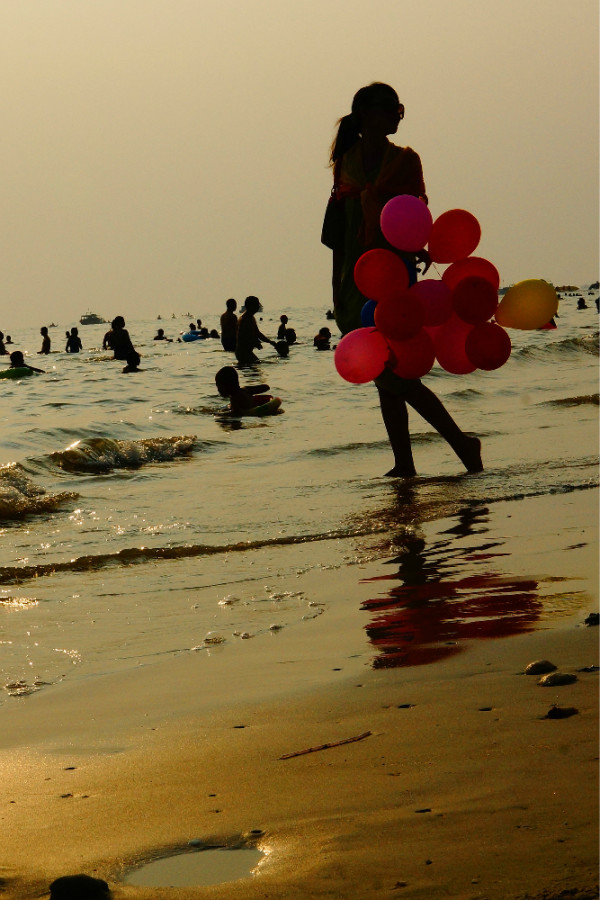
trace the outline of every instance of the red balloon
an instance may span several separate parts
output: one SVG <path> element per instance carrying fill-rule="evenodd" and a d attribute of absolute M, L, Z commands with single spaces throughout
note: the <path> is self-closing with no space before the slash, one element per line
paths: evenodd
<path fill-rule="evenodd" d="M 423 324 L 423 314 L 420 304 L 413 301 L 408 291 L 404 291 L 395 298 L 387 299 L 378 302 L 374 314 L 375 325 L 385 338 L 398 341 L 407 339 L 415 335 L 421 328 Z"/>
<path fill-rule="evenodd" d="M 387 202 L 383 208 L 380 218 L 381 229 L 384 236 L 391 245 L 401 250 L 408 251 L 417 251 L 423 249 L 428 241 L 432 225 L 432 216 L 426 204 L 417 197 L 405 194 L 396 196 Z"/>
<path fill-rule="evenodd" d="M 468 358 L 477 368 L 489 371 L 501 367 L 508 359 L 511 353 L 511 341 L 507 332 L 500 326 L 494 323 L 486 322 L 475 326 L 467 336 L 465 343 L 465 351 Z"/>
<path fill-rule="evenodd" d="M 465 259 L 461 259 L 455 262 L 446 269 L 441 278 L 451 291 L 462 279 L 469 277 L 477 277 L 484 278 L 490 282 L 497 290 L 500 285 L 500 277 L 498 271 L 494 265 L 487 260 L 480 257 L 471 256 Z"/>
<path fill-rule="evenodd" d="M 432 339 L 425 329 L 421 329 L 417 334 L 407 340 L 399 341 L 388 341 L 392 353 L 390 367 L 394 373 L 403 378 L 410 379 L 420 378 L 430 372 L 435 360 L 435 353 Z"/>
<path fill-rule="evenodd" d="M 340 376 L 351 383 L 359 384 L 371 381 L 380 375 L 385 366 L 390 354 L 390 349 L 383 336 L 373 326 L 354 330 L 345 335 L 337 345 L 334 354 L 334 363 Z"/>
<path fill-rule="evenodd" d="M 473 326 L 463 321 L 454 314 L 450 320 L 439 327 L 434 339 L 435 355 L 441 367 L 453 374 L 467 374 L 475 370 L 476 366 L 471 361 L 466 354 L 465 345 L 466 339 Z"/>
<path fill-rule="evenodd" d="M 442 263 L 451 263 L 471 255 L 479 243 L 481 235 L 481 230 L 478 220 L 470 213 L 465 210 L 455 209 L 441 214 L 434 222 L 432 227 L 428 245 L 429 254 L 433 262 Z"/>
<path fill-rule="evenodd" d="M 439 325 L 448 320 L 453 312 L 451 291 L 443 281 L 432 279 L 425 279 L 416 283 L 409 288 L 408 294 L 419 300 L 423 313 L 423 324 L 428 327 Z"/>
<path fill-rule="evenodd" d="M 466 278 L 458 282 L 452 293 L 452 303 L 455 311 L 462 320 L 471 324 L 479 324 L 490 319 L 498 307 L 498 294 L 496 288 L 486 279 L 474 276 Z"/>
<path fill-rule="evenodd" d="M 408 270 L 400 257 L 392 251 L 385 249 L 373 249 L 363 253 L 354 266 L 354 280 L 360 292 L 369 299 L 380 301 L 407 289 L 409 282 Z"/>

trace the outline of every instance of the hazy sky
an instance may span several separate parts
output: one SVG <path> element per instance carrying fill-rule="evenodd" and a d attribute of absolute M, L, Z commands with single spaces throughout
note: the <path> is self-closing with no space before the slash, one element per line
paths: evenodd
<path fill-rule="evenodd" d="M 0 329 L 6 332 L 23 322 L 73 324 L 89 307 L 108 317 L 192 312 L 210 320 L 223 309 L 225 298 L 258 294 L 269 312 L 301 305 L 330 306 L 329 281 L 330 254 L 319 242 L 322 217 L 331 182 L 327 152 L 337 119 L 349 111 L 352 96 L 361 85 L 380 79 L 395 86 L 407 110 L 395 141 L 414 147 L 421 155 L 432 214 L 460 206 L 478 216 L 483 232 L 478 252 L 496 264 L 504 284 L 528 278 L 587 284 L 598 276 L 598 0 L 345 0 L 121 0 L 0 0 L 0 80 L 2 84 L 2 239 L 0 245 Z"/>

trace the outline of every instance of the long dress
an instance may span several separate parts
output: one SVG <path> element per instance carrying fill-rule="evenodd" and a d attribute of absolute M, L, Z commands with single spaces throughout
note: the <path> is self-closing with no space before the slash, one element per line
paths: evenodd
<path fill-rule="evenodd" d="M 414 255 L 399 252 L 385 240 L 379 226 L 380 213 L 386 202 L 395 195 L 408 194 L 427 200 L 420 158 L 414 150 L 397 146 L 389 142 L 379 169 L 369 172 L 364 171 L 361 142 L 359 139 L 336 163 L 334 169 L 334 184 L 327 211 L 321 241 L 342 257 L 339 281 L 334 287 L 334 313 L 340 331 L 344 334 L 361 326 L 361 310 L 368 298 L 361 294 L 354 282 L 353 272 L 356 261 L 365 251 L 377 247 L 385 247 L 399 254 L 414 272 Z M 328 216 L 333 227 L 327 228 Z"/>

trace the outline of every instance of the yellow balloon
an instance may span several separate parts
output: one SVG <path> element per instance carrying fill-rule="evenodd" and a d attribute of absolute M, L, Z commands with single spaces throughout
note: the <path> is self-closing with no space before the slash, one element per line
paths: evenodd
<path fill-rule="evenodd" d="M 528 279 L 514 285 L 506 292 L 499 305 L 495 314 L 496 323 L 505 327 L 514 328 L 525 330 L 540 328 L 547 324 L 556 313 L 558 308 L 558 297 L 553 286 L 544 280 L 538 279 Z"/>

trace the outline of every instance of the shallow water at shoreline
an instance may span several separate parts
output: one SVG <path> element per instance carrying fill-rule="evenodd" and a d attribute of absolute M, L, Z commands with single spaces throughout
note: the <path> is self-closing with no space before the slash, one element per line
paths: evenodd
<path fill-rule="evenodd" d="M 331 354 L 314 352 L 311 337 L 324 322 L 316 309 L 288 313 L 301 341 L 284 361 L 266 346 L 257 370 L 245 372 L 242 381 L 266 381 L 283 401 L 284 415 L 238 422 L 220 417 L 224 405 L 213 386 L 216 369 L 233 361 L 216 340 L 191 344 L 153 344 L 154 322 L 130 322 L 128 327 L 143 356 L 142 373 L 127 375 L 98 348 L 106 326 L 80 328 L 86 349 L 78 357 L 56 352 L 39 363 L 47 375 L 2 384 L 0 482 L 0 681 L 5 687 L 0 704 L 64 680 L 102 674 L 203 647 L 207 632 L 225 632 L 228 652 L 236 642 L 283 627 L 296 627 L 328 612 L 287 584 L 303 572 L 327 570 L 361 560 L 402 558 L 391 595 L 374 614 L 370 643 L 379 645 L 381 664 L 416 664 L 403 657 L 402 639 L 408 615 L 411 629 L 425 627 L 406 610 L 423 603 L 425 594 L 409 595 L 417 566 L 422 583 L 471 597 L 466 620 L 538 620 L 552 605 L 550 590 L 514 582 L 500 566 L 476 585 L 456 586 L 466 541 L 474 542 L 473 552 L 502 558 L 502 548 L 485 548 L 486 518 L 491 505 L 554 494 L 584 498 L 597 483 L 597 316 L 592 309 L 580 312 L 564 305 L 556 332 L 512 332 L 514 355 L 500 371 L 457 377 L 435 369 L 425 381 L 442 397 L 463 428 L 483 438 L 485 473 L 466 476 L 444 442 L 415 414 L 411 419 L 418 478 L 404 482 L 381 477 L 391 462 L 373 386 L 349 386 L 336 375 Z M 446 518 L 455 534 L 422 552 L 418 550 L 425 525 Z M 264 315 L 261 328 L 274 335 L 277 318 Z M 38 340 L 33 332 L 15 347 L 34 349 Z M 454 640 L 441 621 L 436 643 Z"/>

